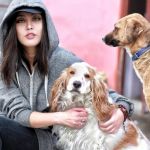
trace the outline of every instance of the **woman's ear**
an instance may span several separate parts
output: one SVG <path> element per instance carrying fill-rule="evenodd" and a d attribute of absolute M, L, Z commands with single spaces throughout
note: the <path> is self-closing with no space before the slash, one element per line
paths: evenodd
<path fill-rule="evenodd" d="M 110 111 L 115 108 L 113 104 L 109 103 L 108 96 L 108 92 L 106 84 L 103 82 L 101 76 L 97 74 L 94 78 L 93 85 L 93 93 L 94 91 L 93 100 L 93 104 L 97 114 L 99 120 L 103 120 L 108 119 Z"/>
<path fill-rule="evenodd" d="M 51 89 L 51 97 L 49 101 L 49 102 L 51 109 L 52 112 L 56 112 L 57 110 L 58 101 L 62 93 L 66 88 L 66 83 L 67 73 L 67 69 L 63 70 L 63 71 L 59 77 L 59 78 L 55 80 L 54 84 Z"/>

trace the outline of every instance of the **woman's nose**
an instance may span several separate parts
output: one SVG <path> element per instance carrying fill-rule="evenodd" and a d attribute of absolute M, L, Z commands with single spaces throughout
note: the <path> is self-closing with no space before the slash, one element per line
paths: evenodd
<path fill-rule="evenodd" d="M 27 21 L 27 30 L 33 29 L 33 26 L 31 21 Z"/>

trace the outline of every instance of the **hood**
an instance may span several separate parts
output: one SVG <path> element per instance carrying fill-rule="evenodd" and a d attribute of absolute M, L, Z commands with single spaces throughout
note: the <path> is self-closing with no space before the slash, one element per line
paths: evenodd
<path fill-rule="evenodd" d="M 41 0 L 13 0 L 10 4 L 4 16 L 0 25 L 0 33 L 3 33 L 6 31 L 5 19 L 9 16 L 10 12 L 11 13 L 17 8 L 24 6 L 35 7 L 39 7 L 44 10 L 45 14 L 46 21 L 47 25 L 47 29 L 49 38 L 49 43 L 51 51 L 55 50 L 57 47 L 59 43 L 59 39 L 55 28 L 50 15 L 47 9 Z M 0 47 L 1 45 L 2 39 L 2 35 L 0 34 Z"/>

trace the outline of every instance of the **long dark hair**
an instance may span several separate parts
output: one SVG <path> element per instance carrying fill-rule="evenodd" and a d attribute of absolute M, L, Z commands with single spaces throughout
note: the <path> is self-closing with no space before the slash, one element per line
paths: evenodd
<path fill-rule="evenodd" d="M 5 23 L 3 24 L 8 26 L 4 28 L 8 28 L 7 29 L 5 33 L 3 33 L 2 54 L 3 56 L 1 70 L 1 74 L 2 78 L 8 88 L 10 85 L 15 76 L 15 74 L 19 68 L 21 64 L 21 60 L 23 57 L 23 50 L 22 46 L 18 40 L 17 38 L 16 27 L 16 19 L 13 19 L 14 21 L 10 23 L 10 22 Z M 43 32 L 42 36 L 41 41 L 38 46 L 37 55 L 36 53 L 35 60 L 33 61 L 37 62 L 37 66 L 39 74 L 42 75 L 47 75 L 48 73 L 48 57 L 50 49 L 48 34 L 47 30 L 47 26 L 45 17 L 44 13 L 42 13 L 43 27 Z"/>

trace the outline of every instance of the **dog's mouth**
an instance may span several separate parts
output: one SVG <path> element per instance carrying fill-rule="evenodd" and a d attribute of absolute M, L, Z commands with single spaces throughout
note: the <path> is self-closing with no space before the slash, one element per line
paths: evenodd
<path fill-rule="evenodd" d="M 109 36 L 111 35 L 107 36 L 106 35 L 103 39 L 102 37 L 103 42 L 107 45 L 115 47 L 119 46 L 119 43 L 120 41 L 113 38 L 113 36 Z"/>
<path fill-rule="evenodd" d="M 77 89 L 75 88 L 73 89 L 69 92 L 74 92 L 80 94 L 80 91 Z"/>

